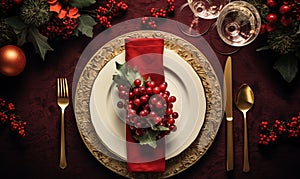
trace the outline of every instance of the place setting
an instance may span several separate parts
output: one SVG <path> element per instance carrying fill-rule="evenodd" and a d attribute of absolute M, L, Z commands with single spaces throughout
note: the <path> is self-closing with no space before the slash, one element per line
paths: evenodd
<path fill-rule="evenodd" d="M 91 58 L 81 57 L 88 60 L 84 68 L 77 68 L 81 73 L 78 79 L 77 86 L 73 87 L 74 95 L 74 110 L 79 130 L 86 145 L 97 159 L 104 165 L 113 171 L 127 177 L 132 177 L 133 173 L 127 171 L 128 156 L 128 149 L 130 145 L 127 140 L 128 129 L 124 127 L 133 125 L 132 130 L 138 130 L 136 122 L 128 124 L 128 115 L 122 106 L 134 106 L 141 105 L 139 101 L 145 100 L 143 108 L 155 105 L 163 105 L 159 108 L 153 107 L 143 111 L 136 111 L 138 107 L 133 107 L 135 112 L 145 117 L 138 120 L 149 121 L 142 128 L 146 136 L 150 137 L 159 127 L 167 132 L 160 131 L 159 134 L 169 133 L 163 139 L 163 148 L 165 148 L 163 159 L 165 163 L 159 173 L 155 170 L 147 174 L 159 177 L 168 177 L 185 170 L 195 162 L 202 157 L 213 141 L 221 123 L 223 110 L 222 91 L 218 78 L 211 65 L 209 60 L 214 60 L 214 56 L 208 60 L 206 56 L 189 42 L 176 35 L 166 32 L 161 30 L 141 30 L 129 32 L 118 36 L 97 49 L 94 53 L 89 51 Z M 121 103 L 120 93 L 130 94 L 137 90 L 148 89 L 147 82 L 144 78 L 138 77 L 147 85 L 136 87 L 132 91 L 122 92 L 115 81 L 128 81 L 135 82 L 134 76 L 139 76 L 132 71 L 128 74 L 119 69 L 131 53 L 135 53 L 133 64 L 138 64 L 137 69 L 145 69 L 150 75 L 150 79 L 156 79 L 157 73 L 163 76 L 169 92 L 154 92 L 155 87 L 149 93 L 135 92 L 139 98 L 134 97 L 127 99 L 127 103 Z M 104 33 L 95 38 L 91 43 L 94 47 L 102 36 L 109 36 Z M 151 151 L 147 145 L 154 143 L 147 139 L 143 145 L 134 143 L 132 145 L 144 146 L 148 147 L 147 151 Z M 160 53 L 144 53 L 145 49 L 153 49 L 158 48 Z M 124 75 L 123 80 L 113 80 L 113 76 L 120 73 Z M 156 96 L 165 96 L 161 102 L 154 103 Z M 154 113 L 157 109 L 165 111 L 161 117 Z M 134 48 L 124 43 L 129 39 L 135 44 Z M 149 166 L 142 169 L 133 171 L 139 172 L 151 170 Z M 136 19 L 129 23 L 132 28 L 140 19 Z M 161 41 L 158 47 L 151 45 L 157 41 Z M 158 59 L 151 67 L 152 62 L 146 59 Z M 166 101 L 174 101 L 169 98 L 175 98 L 174 104 Z M 108 33 L 114 32 L 115 26 Z M 163 23 L 176 24 L 172 21 L 168 22 Z M 153 122 L 152 115 L 157 121 Z M 172 108 L 166 107 L 170 105 L 174 106 Z M 171 115 L 166 118 L 166 114 Z M 207 65 L 204 69 L 203 65 Z"/>

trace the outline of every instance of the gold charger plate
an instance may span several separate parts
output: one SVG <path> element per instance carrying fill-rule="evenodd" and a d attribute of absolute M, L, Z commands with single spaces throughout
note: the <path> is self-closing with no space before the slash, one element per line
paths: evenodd
<path fill-rule="evenodd" d="M 88 61 L 79 77 L 74 96 L 74 111 L 79 132 L 85 144 L 92 154 L 99 162 L 112 171 L 122 176 L 130 178 L 166 178 L 177 174 L 187 169 L 200 159 L 205 153 L 213 142 L 221 123 L 223 114 L 222 90 L 216 74 L 209 61 L 195 46 L 181 38 L 173 34 L 161 31 L 145 30 L 137 30 L 117 37 L 102 46 Z M 106 64 L 108 62 L 124 50 L 124 38 L 163 38 L 165 41 L 165 48 L 172 50 L 182 57 L 182 59 L 189 63 L 198 75 L 202 82 L 204 88 L 207 105 L 205 120 L 200 132 L 195 140 L 188 148 L 178 155 L 166 161 L 166 170 L 162 173 L 129 173 L 127 170 L 127 164 L 116 156 L 111 153 L 101 141 L 96 132 L 92 123 L 89 108 L 90 96 L 94 81 L 101 70 Z"/>

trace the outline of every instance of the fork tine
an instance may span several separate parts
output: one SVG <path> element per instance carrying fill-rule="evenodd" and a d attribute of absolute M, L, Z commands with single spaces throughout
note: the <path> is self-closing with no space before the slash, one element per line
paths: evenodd
<path fill-rule="evenodd" d="M 60 80 L 61 79 L 57 78 L 57 96 L 60 97 L 60 91 L 61 93 L 60 86 Z"/>
<path fill-rule="evenodd" d="M 68 98 L 69 96 L 68 91 L 68 87 L 67 78 L 64 78 L 65 84 L 65 97 Z"/>

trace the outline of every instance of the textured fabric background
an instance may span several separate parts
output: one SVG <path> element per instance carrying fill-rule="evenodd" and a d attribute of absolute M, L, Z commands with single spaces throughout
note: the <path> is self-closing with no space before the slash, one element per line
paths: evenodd
<path fill-rule="evenodd" d="M 8 127 L 0 128 L 0 178 L 103 178 L 122 178 L 100 164 L 91 154 L 85 146 L 79 134 L 71 104 L 66 110 L 66 144 L 68 167 L 62 171 L 58 166 L 59 162 L 60 112 L 56 102 L 56 77 L 67 76 L 70 85 L 77 62 L 83 50 L 92 39 L 85 37 L 80 37 L 75 39 L 51 44 L 56 50 L 47 54 L 46 61 L 42 61 L 34 52 L 33 46 L 29 44 L 22 47 L 27 57 L 27 64 L 23 73 L 16 77 L 7 77 L 0 75 L 0 97 L 12 102 L 16 105 L 17 112 L 28 121 L 27 131 L 28 135 L 25 140 L 20 140 L 11 135 Z M 262 150 L 257 146 L 259 122 L 264 119 L 271 121 L 278 119 L 287 119 L 298 114 L 300 97 L 299 89 L 300 85 L 300 75 L 291 84 L 287 84 L 273 68 L 274 59 L 270 54 L 254 52 L 256 48 L 260 47 L 264 39 L 257 39 L 256 41 L 233 55 L 233 90 L 234 94 L 242 83 L 248 83 L 253 89 L 256 98 L 255 105 L 248 115 L 248 126 L 251 172 L 247 174 L 242 173 L 243 145 L 243 128 L 242 114 L 234 107 L 234 119 L 235 171 L 228 175 L 225 170 L 225 120 L 221 125 L 219 132 L 214 142 L 206 154 L 194 165 L 187 170 L 172 178 L 201 178 L 205 179 L 238 178 L 277 178 L 300 178 L 299 168 L 300 150 L 300 144 L 299 139 L 295 141 L 287 140 L 280 143 L 267 152 Z M 143 0 L 126 0 L 129 6 L 129 10 L 125 16 L 113 22 L 113 24 L 126 20 L 147 15 L 150 7 L 165 6 L 165 1 Z M 217 54 L 222 67 L 224 67 L 227 56 Z M 176 0 L 177 10 L 186 0 Z M 97 27 L 94 31 L 96 36 L 101 31 Z M 205 35 L 206 40 L 209 35 Z"/>

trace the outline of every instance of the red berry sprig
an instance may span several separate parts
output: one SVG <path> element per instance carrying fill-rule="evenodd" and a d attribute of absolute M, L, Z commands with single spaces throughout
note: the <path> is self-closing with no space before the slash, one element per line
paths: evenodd
<path fill-rule="evenodd" d="M 4 99 L 0 98 L 0 124 L 5 125 L 3 124 L 9 123 L 11 131 L 12 131 L 16 132 L 18 136 L 22 137 L 26 137 L 25 128 L 27 124 L 25 121 L 20 120 L 20 119 L 15 113 L 15 107 L 13 103 L 7 103 Z"/>
<path fill-rule="evenodd" d="M 117 74 L 113 76 L 114 83 L 117 83 L 118 95 L 120 99 L 116 104 L 118 108 L 125 110 L 126 114 L 124 118 L 124 122 L 129 125 L 130 131 L 134 139 L 142 145 L 147 144 L 154 148 L 156 147 L 156 141 L 167 135 L 172 131 L 176 131 L 175 121 L 179 116 L 178 112 L 173 110 L 173 105 L 176 101 L 176 97 L 171 95 L 167 88 L 167 82 L 162 82 L 161 84 L 157 84 L 149 78 L 146 81 L 137 70 L 136 68 L 132 68 L 125 64 L 116 63 Z"/>
<path fill-rule="evenodd" d="M 51 39 L 69 39 L 72 35 L 74 31 L 78 26 L 78 19 L 74 18 L 65 17 L 61 19 L 55 16 L 51 20 L 46 23 L 44 28 L 41 29 L 41 34 Z"/>
<path fill-rule="evenodd" d="M 156 8 L 154 7 L 150 8 L 149 13 L 150 11 L 150 17 L 143 17 L 142 20 L 142 26 L 143 24 L 146 28 L 155 29 L 156 29 L 157 25 L 156 26 L 155 18 L 165 18 L 169 16 L 174 16 L 175 8 L 175 4 L 174 6 L 175 0 L 167 0 L 167 6 L 163 8 L 161 7 Z"/>
<path fill-rule="evenodd" d="M 269 144 L 277 142 L 279 137 L 281 137 L 285 136 L 289 138 L 297 138 L 299 137 L 300 127 L 300 113 L 299 111 L 298 116 L 292 117 L 289 121 L 275 120 L 272 124 L 267 121 L 261 121 L 259 126 L 260 128 L 259 140 L 258 143 L 265 146 L 269 145 Z"/>
<path fill-rule="evenodd" d="M 119 108 L 123 108 L 127 110 L 126 122 L 130 127 L 132 134 L 140 137 L 146 133 L 146 130 L 150 130 L 154 128 L 158 130 L 158 132 L 156 135 L 156 140 L 160 139 L 171 132 L 176 130 L 175 120 L 179 116 L 177 112 L 173 111 L 173 104 L 176 100 L 176 96 L 171 96 L 169 91 L 167 89 L 167 83 L 163 82 L 162 84 L 158 85 L 153 81 L 147 81 L 142 84 L 142 82 L 139 78 L 134 81 L 134 87 L 132 87 L 121 84 L 118 85 L 119 96 L 124 102 L 120 101 L 116 104 Z"/>
<path fill-rule="evenodd" d="M 99 6 L 96 11 L 96 19 L 98 19 L 100 25 L 106 28 L 110 28 L 112 19 L 116 17 L 120 17 L 122 15 L 127 11 L 128 7 L 128 5 L 123 1 L 117 2 L 114 0 L 108 0 L 108 1 L 103 8 L 103 6 Z"/>
<path fill-rule="evenodd" d="M 272 32 L 276 30 L 279 26 L 287 27 L 291 26 L 294 22 L 300 22 L 300 2 L 297 0 L 285 0 L 281 1 L 277 0 L 267 0 L 266 3 L 270 10 L 263 20 L 265 21 L 262 24 L 260 34 L 262 34 L 266 32 Z"/>

